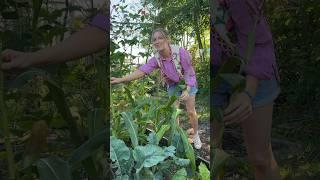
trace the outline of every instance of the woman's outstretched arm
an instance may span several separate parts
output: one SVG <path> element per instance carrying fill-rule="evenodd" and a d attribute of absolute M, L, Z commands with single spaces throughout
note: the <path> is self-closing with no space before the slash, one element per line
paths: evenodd
<path fill-rule="evenodd" d="M 93 53 L 107 47 L 107 28 L 108 30 L 107 16 L 101 14 L 97 14 L 89 24 L 90 25 L 77 32 L 73 34 L 68 38 L 61 42 L 53 46 L 42 49 L 35 52 L 21 52 L 9 49 L 5 50 L 1 53 L 1 57 L 4 63 L 2 65 L 1 69 L 5 70 L 20 69 L 24 69 L 32 66 L 39 65 L 48 64 L 59 63 L 79 58 Z"/>
<path fill-rule="evenodd" d="M 99 28 L 94 26 L 88 26 L 78 32 L 77 32 L 62 42 L 56 45 L 39 50 L 35 52 L 21 52 L 9 49 L 5 50 L 1 53 L 1 58 L 3 59 L 2 70 L 23 69 L 37 65 L 49 64 L 58 63 L 64 62 L 69 60 L 73 60 L 83 56 L 91 54 L 106 47 L 107 46 L 106 37 L 106 32 Z"/>
<path fill-rule="evenodd" d="M 144 76 L 145 74 L 144 72 L 138 69 L 139 70 L 137 70 L 130 74 L 120 78 L 112 77 L 111 78 L 111 84 L 116 84 L 120 83 L 129 82 L 140 78 Z"/>

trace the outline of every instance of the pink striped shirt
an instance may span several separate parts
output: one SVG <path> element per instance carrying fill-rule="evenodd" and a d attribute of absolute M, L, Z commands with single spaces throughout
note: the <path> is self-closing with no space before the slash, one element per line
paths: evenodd
<path fill-rule="evenodd" d="M 167 85 L 172 85 L 177 83 L 181 80 L 185 80 L 186 85 L 191 86 L 192 86 L 196 85 L 197 81 L 196 80 L 196 75 L 193 67 L 191 61 L 191 56 L 188 51 L 181 47 L 179 52 L 180 58 L 180 62 L 182 69 L 183 79 L 180 78 L 179 75 L 176 70 L 173 60 L 172 55 L 171 57 L 166 59 L 162 57 L 159 57 L 163 64 L 163 68 L 162 71 L 164 74 L 164 78 Z M 139 69 L 140 70 L 147 74 L 149 74 L 159 67 L 156 57 L 151 57 L 146 64 L 142 65 Z"/>

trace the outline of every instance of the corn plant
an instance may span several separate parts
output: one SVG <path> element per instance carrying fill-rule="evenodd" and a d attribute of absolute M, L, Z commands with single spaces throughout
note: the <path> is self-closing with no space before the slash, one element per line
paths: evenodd
<path fill-rule="evenodd" d="M 0 71 L 0 97 L 1 125 L 1 131 L 2 131 L 1 135 L 4 137 L 6 150 L 7 159 L 8 163 L 9 179 L 14 179 L 16 178 L 14 157 L 12 149 L 11 141 L 10 136 L 10 126 L 9 119 L 7 115 L 7 113 L 4 95 L 5 95 L 4 86 L 4 72 L 2 71 Z M 0 67 L 2 64 L 2 60 L 0 57 Z"/>
<path fill-rule="evenodd" d="M 32 137 L 40 136 L 46 139 L 46 133 L 41 133 L 47 128 L 40 128 L 46 126 L 46 121 L 40 121 L 35 123 L 28 144 L 37 146 L 39 148 L 32 148 L 27 149 L 27 153 L 23 160 L 23 167 L 21 167 L 21 162 L 15 162 L 14 159 L 15 155 L 12 154 L 10 139 L 4 138 L 8 140 L 5 145 L 8 152 L 6 155 L 8 159 L 8 171 L 11 179 L 25 177 L 30 172 L 36 173 L 42 179 L 55 179 L 78 179 L 82 176 L 79 174 L 85 172 L 90 179 L 104 179 L 106 175 L 106 163 L 105 152 L 103 146 L 107 140 L 107 131 L 105 127 L 105 122 L 107 122 L 107 114 L 105 108 L 107 89 L 103 86 L 98 85 L 98 90 L 100 93 L 97 99 L 99 103 L 97 107 L 88 112 L 87 122 L 88 134 L 89 139 L 85 140 L 84 135 L 87 134 L 79 131 L 79 126 L 73 116 L 63 89 L 53 80 L 47 72 L 39 69 L 32 69 L 21 74 L 13 82 L 13 87 L 20 88 L 25 85 L 32 79 L 35 77 L 39 77 L 47 88 L 48 92 L 43 99 L 50 102 L 54 103 L 58 113 L 59 113 L 67 126 L 70 133 L 70 136 L 75 148 L 73 149 L 63 158 L 53 155 L 44 157 L 40 157 L 39 144 L 39 140 L 32 141 Z M 8 119 L 2 119 L 4 123 L 1 127 L 7 127 L 1 131 L 5 137 L 9 137 L 10 131 L 11 131 Z M 105 70 L 98 70 L 101 78 L 106 72 Z M 1 109 L 1 113 L 2 117 L 6 117 L 4 109 Z M 1 100 L 2 105 L 5 106 L 5 101 L 2 97 Z M 99 82 L 105 82 L 105 79 L 100 78 Z M 79 171 L 80 167 L 84 167 L 84 171 Z M 102 57 L 98 60 L 105 61 Z M 104 64 L 101 62 L 99 68 Z M 1 88 L 1 93 L 5 91 Z M 103 67 L 107 67 L 105 63 Z M 33 171 L 35 167 L 37 170 Z M 102 93 L 103 90 L 105 94 Z"/>
<path fill-rule="evenodd" d="M 111 150 L 111 159 L 114 163 L 113 164 L 113 168 L 116 169 L 115 175 L 115 179 L 129 179 L 129 177 L 135 177 L 135 179 L 154 179 L 152 178 L 161 179 L 164 177 L 164 174 L 170 174 L 172 168 L 176 168 L 181 170 L 176 172 L 172 177 L 178 178 L 182 178 L 188 176 L 184 168 L 186 166 L 190 163 L 190 160 L 176 157 L 175 152 L 176 148 L 172 146 L 161 148 L 163 147 L 158 146 L 159 136 L 153 132 L 148 135 L 148 143 L 145 145 L 136 145 L 131 148 L 127 147 L 125 143 L 113 136 L 111 138 L 111 142 L 110 146 Z M 130 134 L 132 142 L 136 144 L 137 137 L 134 137 L 136 131 L 132 129 Z M 185 173 L 181 174 L 184 169 Z M 131 125 L 135 125 L 131 121 Z"/>
<path fill-rule="evenodd" d="M 124 133 L 119 133 L 113 127 L 113 131 L 112 135 L 118 139 L 123 139 L 126 144 L 130 144 L 133 149 L 146 144 L 150 144 L 152 138 L 152 144 L 157 145 L 166 133 L 169 141 L 168 145 L 174 147 L 174 152 L 176 157 L 190 160 L 189 161 L 188 166 L 184 167 L 188 177 L 197 177 L 194 151 L 192 146 L 188 141 L 188 137 L 184 131 L 176 123 L 177 116 L 181 113 L 181 110 L 174 107 L 173 104 L 177 98 L 176 96 L 172 96 L 166 103 L 159 99 L 153 99 L 150 97 L 140 97 L 136 98 L 133 94 L 134 91 L 130 91 L 126 86 L 124 89 L 126 96 L 120 97 L 127 99 L 128 105 L 125 112 L 118 113 L 114 110 L 112 127 L 120 125 L 121 129 Z M 144 135 L 149 131 L 146 131 L 147 128 L 151 128 L 151 132 L 148 136 Z M 184 170 L 178 172 L 183 174 Z M 155 169 L 152 173 L 156 173 Z M 133 175 L 128 177 L 134 177 Z M 122 90 L 116 89 L 120 91 Z"/>

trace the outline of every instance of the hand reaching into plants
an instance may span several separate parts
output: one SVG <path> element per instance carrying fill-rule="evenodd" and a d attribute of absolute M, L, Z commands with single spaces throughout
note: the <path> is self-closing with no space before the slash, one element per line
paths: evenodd
<path fill-rule="evenodd" d="M 87 27 L 72 35 L 61 43 L 56 45 L 52 47 L 45 48 L 35 52 L 30 53 L 26 53 L 8 49 L 2 52 L 0 57 L 4 59 L 3 65 L 0 68 L 4 70 L 23 69 L 36 65 L 45 64 L 59 63 L 76 59 L 88 55 L 105 48 L 109 42 L 107 42 L 105 36 L 106 32 L 101 29 L 94 26 L 87 26 Z"/>
<path fill-rule="evenodd" d="M 252 113 L 253 109 L 251 99 L 246 93 L 242 92 L 242 93 L 235 94 L 232 98 L 233 99 L 224 112 L 225 116 L 224 117 L 225 124 L 228 125 L 234 123 L 239 123 L 247 119 Z"/>
<path fill-rule="evenodd" d="M 113 84 L 118 84 L 123 82 L 123 79 L 121 78 L 111 77 L 110 81 L 111 79 L 110 83 Z"/>
<path fill-rule="evenodd" d="M 3 59 L 3 63 L 1 67 L 1 69 L 5 70 L 16 69 L 24 69 L 32 65 L 34 61 L 36 61 L 37 56 L 33 53 L 27 53 L 13 50 L 7 49 L 1 53 L 1 58 Z"/>
<path fill-rule="evenodd" d="M 179 99 L 181 101 L 185 101 L 189 96 L 188 90 L 184 90 L 181 95 Z"/>
<path fill-rule="evenodd" d="M 110 81 L 111 79 L 110 83 L 112 84 L 116 84 L 120 83 L 129 82 L 140 78 L 144 76 L 145 74 L 144 72 L 140 70 L 138 70 L 134 71 L 134 72 L 130 74 L 120 78 L 112 77 L 111 77 Z"/>

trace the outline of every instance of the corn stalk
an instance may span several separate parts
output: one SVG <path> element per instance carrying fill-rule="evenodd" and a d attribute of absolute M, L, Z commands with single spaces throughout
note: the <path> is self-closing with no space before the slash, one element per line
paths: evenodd
<path fill-rule="evenodd" d="M 10 140 L 10 133 L 9 120 L 7 114 L 5 103 L 4 94 L 4 72 L 2 71 L 0 71 L 0 107 L 2 112 L 1 115 L 1 119 L 4 137 L 8 164 L 9 178 L 11 180 L 15 179 L 15 168 L 14 158 L 12 150 L 12 146 Z M 2 58 L 0 58 L 0 67 L 2 64 Z"/>

